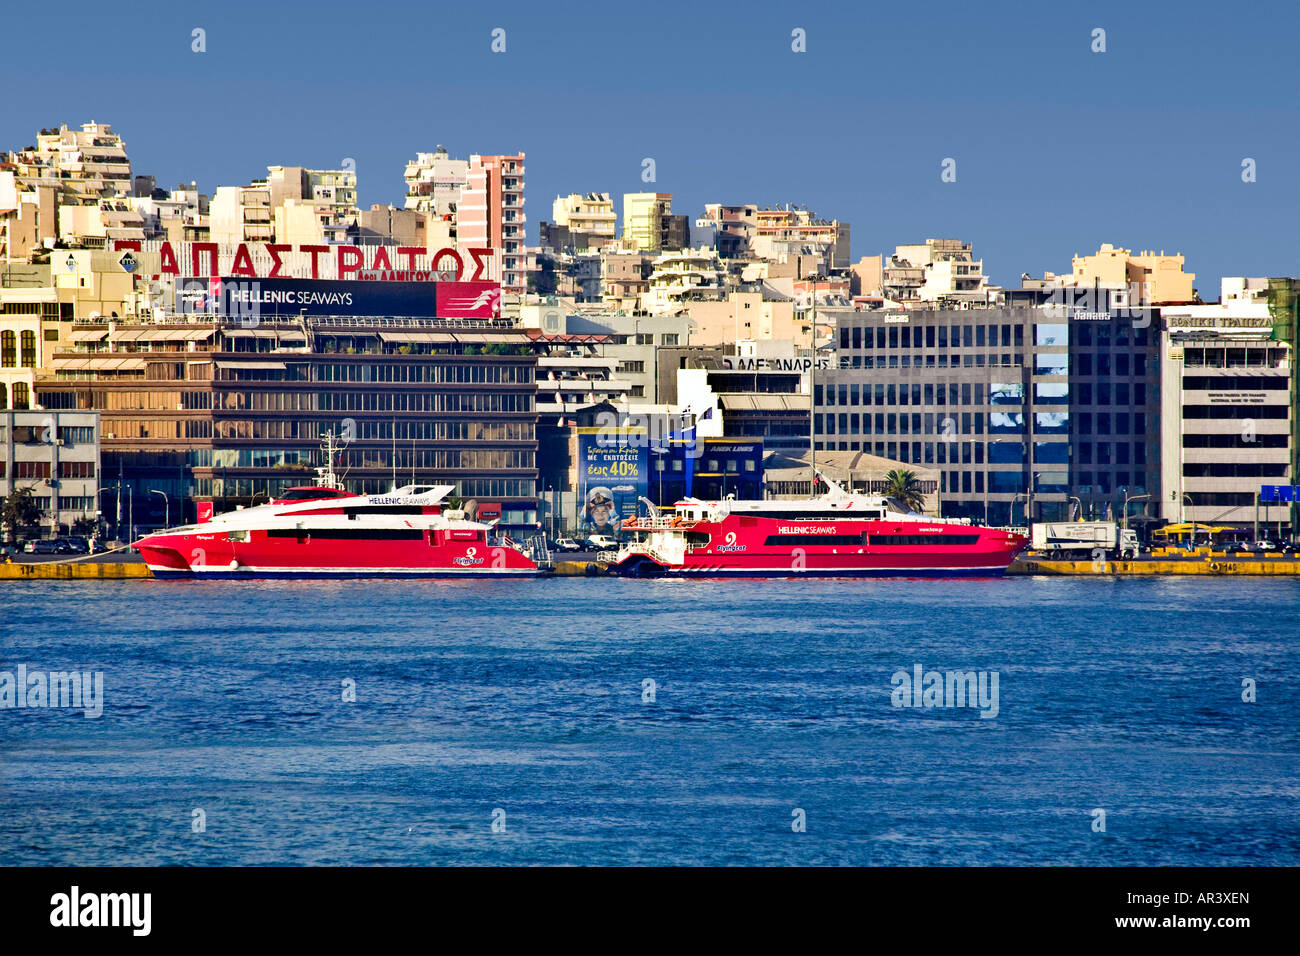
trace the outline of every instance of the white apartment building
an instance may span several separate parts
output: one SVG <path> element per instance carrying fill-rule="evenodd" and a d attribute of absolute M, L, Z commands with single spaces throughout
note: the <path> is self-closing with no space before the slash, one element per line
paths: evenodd
<path fill-rule="evenodd" d="M 982 260 L 973 260 L 972 244 L 953 239 L 927 239 L 925 243 L 898 245 L 885 264 L 883 284 L 885 297 L 897 302 L 915 300 L 938 303 L 942 307 L 959 307 L 963 305 L 988 303 L 999 290 L 990 286 L 982 268 Z"/>
<path fill-rule="evenodd" d="M 583 194 L 576 193 L 556 198 L 553 203 L 553 220 L 555 224 L 569 228 L 571 232 L 589 233 L 613 241 L 617 236 L 617 216 L 610 193 L 593 193 Z"/>
<path fill-rule="evenodd" d="M 434 153 L 417 153 L 416 159 L 407 163 L 404 176 L 406 186 L 405 209 L 430 213 L 439 218 L 448 217 L 453 220 L 466 182 L 469 165 L 468 161 L 451 159 L 445 148 L 439 145 Z"/>
<path fill-rule="evenodd" d="M 652 314 L 678 311 L 693 301 L 720 301 L 727 297 L 726 275 L 715 249 L 699 248 L 664 253 L 656 258 L 652 272 L 648 279 L 648 291 L 641 296 L 641 311 Z"/>

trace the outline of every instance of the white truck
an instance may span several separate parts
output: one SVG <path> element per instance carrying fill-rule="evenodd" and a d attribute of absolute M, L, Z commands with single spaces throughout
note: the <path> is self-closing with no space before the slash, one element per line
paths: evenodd
<path fill-rule="evenodd" d="M 1118 551 L 1118 557 L 1136 559 L 1139 555 L 1139 546 L 1135 530 L 1121 528 L 1114 522 L 1042 522 L 1033 524 L 1031 528 L 1031 549 L 1049 556 L 1091 558 L 1095 549 L 1109 552 Z"/>

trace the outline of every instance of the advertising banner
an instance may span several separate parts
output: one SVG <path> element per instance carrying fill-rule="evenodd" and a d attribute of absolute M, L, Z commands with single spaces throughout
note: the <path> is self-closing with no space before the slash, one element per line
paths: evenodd
<path fill-rule="evenodd" d="M 441 282 L 437 284 L 436 291 L 437 314 L 441 317 L 491 319 L 500 317 L 501 290 L 498 283 L 487 281 L 463 281 L 459 282 Z"/>
<path fill-rule="evenodd" d="M 578 432 L 579 526 L 586 534 L 617 535 L 624 521 L 637 515 L 638 498 L 647 494 L 648 448 L 643 437 L 596 428 L 579 428 Z"/>
<path fill-rule="evenodd" d="M 297 317 L 304 309 L 307 315 L 436 317 L 437 313 L 433 284 L 426 282 L 384 282 L 380 281 L 222 278 L 216 304 L 220 314 L 241 317 Z"/>

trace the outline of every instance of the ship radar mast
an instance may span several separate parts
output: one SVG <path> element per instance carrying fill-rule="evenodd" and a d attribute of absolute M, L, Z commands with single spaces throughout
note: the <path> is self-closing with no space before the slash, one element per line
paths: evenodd
<path fill-rule="evenodd" d="M 347 440 L 335 434 L 334 430 L 327 430 L 324 434 L 321 441 L 321 448 L 324 453 L 325 465 L 316 469 L 318 486 L 331 489 L 344 490 L 340 476 L 335 471 L 334 466 L 336 455 L 340 455 L 346 448 L 348 444 Z"/>

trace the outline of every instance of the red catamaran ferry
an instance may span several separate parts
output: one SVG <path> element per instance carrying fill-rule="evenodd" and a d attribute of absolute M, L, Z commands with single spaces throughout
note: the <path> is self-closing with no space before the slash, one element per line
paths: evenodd
<path fill-rule="evenodd" d="M 196 525 L 167 529 L 144 536 L 134 544 L 156 577 L 296 577 L 537 575 L 542 568 L 489 525 L 465 519 L 463 512 L 442 509 L 442 501 L 454 486 L 408 485 L 380 495 L 355 495 L 338 488 L 323 486 L 291 488 L 269 504 L 231 511 Z"/>
<path fill-rule="evenodd" d="M 710 502 L 689 498 L 676 503 L 671 513 L 626 520 L 622 530 L 635 536 L 610 558 L 612 571 L 631 576 L 680 575 L 798 576 L 1002 574 L 1028 541 L 1023 534 L 970 524 L 968 519 L 939 519 L 912 512 L 893 498 L 850 494 L 822 476 L 830 491 L 814 499 L 727 500 Z"/>

